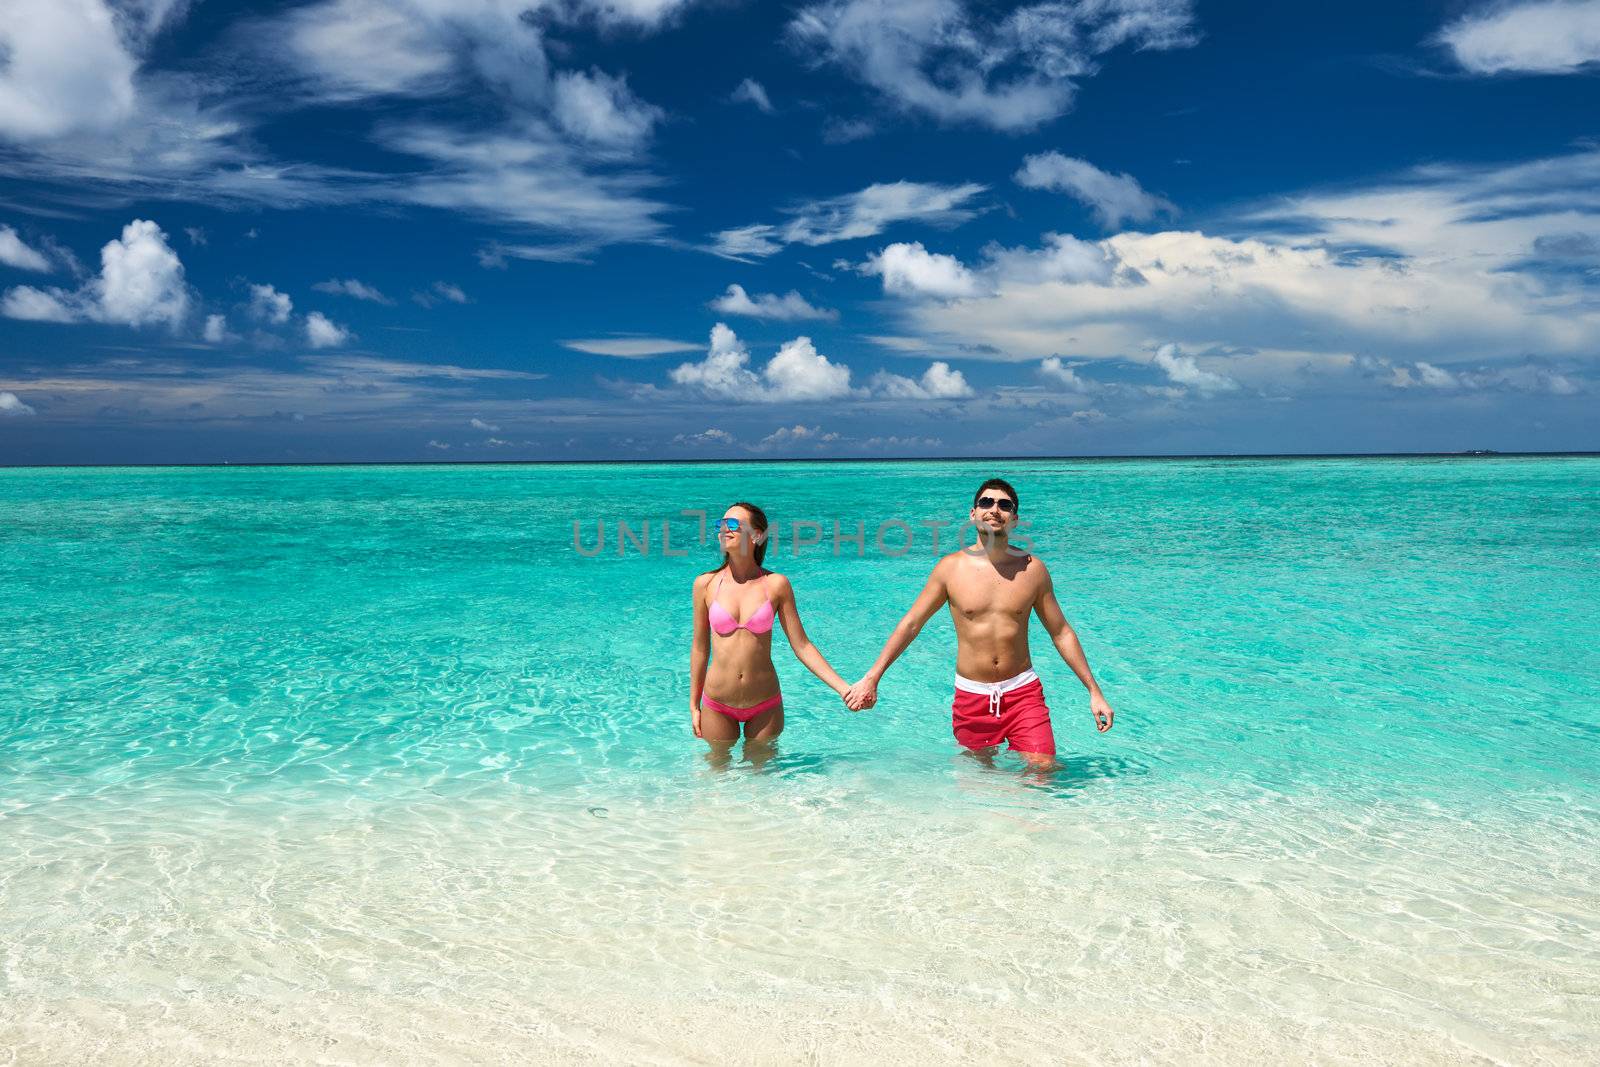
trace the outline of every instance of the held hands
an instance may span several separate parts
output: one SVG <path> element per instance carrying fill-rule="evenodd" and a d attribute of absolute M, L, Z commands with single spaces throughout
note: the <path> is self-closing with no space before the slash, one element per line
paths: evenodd
<path fill-rule="evenodd" d="M 844 702 L 851 711 L 858 711 L 873 707 L 876 701 L 876 682 L 865 676 L 846 690 L 841 696 Z"/>
<path fill-rule="evenodd" d="M 1091 712 L 1099 732 L 1105 732 L 1112 728 L 1114 716 L 1114 711 L 1101 693 L 1095 691 L 1090 698 Z"/>

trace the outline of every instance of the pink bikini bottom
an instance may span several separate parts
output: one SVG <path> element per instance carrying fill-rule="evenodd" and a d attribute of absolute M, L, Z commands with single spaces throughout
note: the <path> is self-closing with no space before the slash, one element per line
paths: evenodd
<path fill-rule="evenodd" d="M 740 708 L 728 705 L 702 694 L 701 704 L 702 708 L 717 712 L 741 723 L 747 722 L 765 711 L 781 706 L 782 698 L 781 693 L 750 707 Z"/>

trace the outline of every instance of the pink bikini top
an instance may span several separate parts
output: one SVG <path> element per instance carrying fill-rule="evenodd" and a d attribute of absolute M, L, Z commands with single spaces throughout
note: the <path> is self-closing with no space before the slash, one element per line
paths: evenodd
<path fill-rule="evenodd" d="M 710 626 L 720 636 L 729 636 L 741 627 L 756 635 L 767 634 L 773 629 L 775 610 L 768 592 L 766 602 L 744 623 L 738 622 L 716 599 L 725 573 L 714 588 L 708 611 Z M 766 590 L 764 572 L 760 578 L 764 593 Z"/>

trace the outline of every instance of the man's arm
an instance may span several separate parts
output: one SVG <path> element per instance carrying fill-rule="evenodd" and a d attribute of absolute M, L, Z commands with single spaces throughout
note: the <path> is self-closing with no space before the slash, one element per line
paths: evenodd
<path fill-rule="evenodd" d="M 1035 605 L 1036 612 L 1062 658 L 1085 686 L 1089 693 L 1092 713 L 1099 731 L 1103 732 L 1110 729 L 1113 723 L 1114 713 L 1093 676 L 1078 637 L 1066 619 L 1053 591 L 1053 583 L 1046 568 Z"/>
<path fill-rule="evenodd" d="M 905 650 L 916 637 L 925 623 L 946 603 L 948 596 L 946 581 L 947 560 L 941 560 L 934 568 L 922 591 L 892 632 L 874 665 L 845 695 L 846 702 L 854 709 L 869 707 L 875 702 L 877 684 L 887 669 Z"/>

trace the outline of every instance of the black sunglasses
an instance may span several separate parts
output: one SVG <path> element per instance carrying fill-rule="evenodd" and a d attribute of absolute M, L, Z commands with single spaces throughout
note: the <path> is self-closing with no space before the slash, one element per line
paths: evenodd
<path fill-rule="evenodd" d="M 1006 498 L 997 498 L 989 496 L 983 496 L 978 498 L 975 506 L 981 509 L 996 507 L 1002 512 L 1011 513 L 1016 510 L 1015 502 Z"/>

